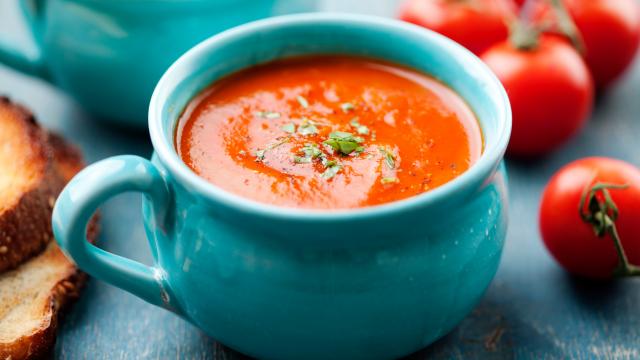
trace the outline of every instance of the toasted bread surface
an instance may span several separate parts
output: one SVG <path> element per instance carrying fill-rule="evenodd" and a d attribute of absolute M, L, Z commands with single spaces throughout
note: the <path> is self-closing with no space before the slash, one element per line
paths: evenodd
<path fill-rule="evenodd" d="M 65 184 L 84 167 L 84 162 L 80 150 L 74 146 L 68 143 L 60 136 L 54 133 L 49 133 L 48 136 L 49 143 L 51 146 L 53 153 L 54 160 L 53 164 L 56 171 Z"/>
<path fill-rule="evenodd" d="M 65 257 L 54 242 L 50 242 L 44 252 L 15 269 L 0 275 L 0 359 L 23 359 L 39 356 L 48 351 L 54 342 L 57 323 L 57 316 L 61 308 L 69 301 L 78 296 L 78 292 L 84 281 L 84 276 Z"/>
<path fill-rule="evenodd" d="M 0 268 L 0 272 L 14 268 L 27 259 L 42 251 L 52 238 L 50 219 L 55 198 L 65 184 L 62 177 L 57 173 L 53 159 L 53 150 L 47 138 L 48 134 L 40 128 L 29 111 L 22 107 L 12 103 L 7 99 L 0 96 Z"/>
<path fill-rule="evenodd" d="M 0 273 L 0 360 L 14 360 L 38 358 L 48 353 L 54 344 L 58 319 L 61 309 L 79 295 L 79 291 L 86 280 L 86 275 L 78 270 L 62 253 L 54 241 L 50 241 L 42 252 L 22 263 L 14 269 Z M 60 179 L 61 185 L 67 182 L 84 166 L 80 153 L 57 135 L 42 133 L 44 135 L 40 141 L 49 148 L 51 159 L 51 171 L 47 172 L 47 181 L 55 177 Z M 97 225 L 94 220 L 89 226 L 88 235 L 89 239 L 95 239 L 97 232 Z M 55 199 L 59 192 L 53 192 L 51 196 Z M 48 218 L 46 228 L 50 229 L 50 222 Z"/>

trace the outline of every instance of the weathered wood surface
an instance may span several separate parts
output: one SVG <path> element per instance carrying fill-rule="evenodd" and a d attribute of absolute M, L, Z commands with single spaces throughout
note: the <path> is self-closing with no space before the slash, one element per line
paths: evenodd
<path fill-rule="evenodd" d="M 433 345 L 409 358 L 414 359 L 438 358 L 537 359 L 633 359 L 640 358 L 640 278 L 602 284 L 580 281 L 568 276 L 551 260 L 541 243 L 537 227 L 537 215 L 540 194 L 545 183 L 552 173 L 571 160 L 590 155 L 613 156 L 640 166 L 640 60 L 633 71 L 603 98 L 599 99 L 593 118 L 585 131 L 561 151 L 545 159 L 530 163 L 508 162 L 511 198 L 509 235 L 499 272 L 479 307 L 450 334 Z M 54 354 L 55 359 L 237 359 L 243 356 L 223 347 L 183 320 L 100 281 L 91 280 L 80 300 L 64 320 Z M 18 74 L 0 65 L 0 94 L 6 94 L 30 107 L 45 125 L 59 131 L 82 147 L 89 161 L 93 162 L 111 155 L 131 153 L 149 157 L 151 149 L 146 132 L 135 133 L 103 126 L 93 121 L 74 101 L 47 84 Z M 150 259 L 140 219 L 139 195 L 122 195 L 107 203 L 102 210 L 102 245 L 105 249 L 143 261 Z M 329 0 L 325 6 L 333 9 L 391 15 L 395 8 L 394 0 L 345 1 Z M 0 34 L 9 31 L 22 31 L 12 15 L 15 8 L 13 1 L 0 2 Z"/>

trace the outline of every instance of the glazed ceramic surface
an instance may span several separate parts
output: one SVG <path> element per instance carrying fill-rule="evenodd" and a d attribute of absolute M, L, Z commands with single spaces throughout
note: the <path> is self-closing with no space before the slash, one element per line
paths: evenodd
<path fill-rule="evenodd" d="M 58 0 L 20 0 L 26 21 L 32 31 L 38 50 L 34 53 L 27 53 L 13 46 L 11 39 L 0 39 L 0 61 L 19 70 L 47 79 L 71 94 L 80 104 L 100 119 L 126 126 L 146 127 L 148 105 L 154 87 L 166 69 L 184 52 L 207 37 L 234 26 L 254 20 L 279 14 L 314 10 L 315 0 Z"/>
<path fill-rule="evenodd" d="M 155 152 L 152 162 L 133 156 L 120 156 L 101 161 L 82 171 L 64 190 L 54 208 L 53 226 L 56 238 L 64 251 L 86 272 L 137 295 L 151 303 L 176 312 L 218 340 L 248 355 L 273 359 L 352 359 L 393 358 L 421 349 L 448 332 L 472 310 L 497 271 L 507 226 L 506 176 L 502 160 L 511 128 L 511 112 L 504 89 L 482 62 L 462 47 L 439 35 L 408 24 L 380 18 L 353 15 L 317 14 L 280 17 L 240 26 L 204 41 L 181 57 L 163 76 L 150 102 L 149 127 Z M 478 162 L 458 178 L 427 193 L 402 201 L 357 210 L 317 211 L 276 207 L 259 203 L 225 192 L 195 175 L 180 159 L 173 146 L 174 127 L 182 110 L 192 97 L 213 81 L 236 70 L 282 57 L 321 53 L 371 56 L 409 66 L 441 79 L 466 99 L 479 118 L 485 141 L 485 150 Z M 85 226 L 95 209 L 108 198 L 124 191 L 144 192 L 143 215 L 155 262 L 152 268 L 101 250 L 85 241 Z"/>

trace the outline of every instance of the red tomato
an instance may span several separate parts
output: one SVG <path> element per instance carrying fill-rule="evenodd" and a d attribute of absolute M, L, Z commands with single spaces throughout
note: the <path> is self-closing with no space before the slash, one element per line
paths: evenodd
<path fill-rule="evenodd" d="M 593 86 L 591 77 L 580 55 L 565 40 L 555 36 L 544 35 L 539 38 L 538 46 L 528 50 L 517 49 L 508 41 L 497 44 L 482 55 L 482 58 L 496 74 L 503 84 L 509 96 L 513 114 L 513 130 L 508 150 L 509 154 L 522 157 L 530 157 L 542 155 L 558 147 L 578 132 L 590 115 L 593 103 Z"/>
<path fill-rule="evenodd" d="M 582 37 L 585 48 L 585 59 L 594 79 L 597 88 L 603 88 L 609 85 L 621 75 L 629 66 L 632 62 L 640 44 L 640 7 L 637 0 L 563 0 L 563 1 Z M 534 17 L 539 20 L 551 16 L 550 8 L 543 2 L 538 1 Z"/>
<path fill-rule="evenodd" d="M 566 0 L 567 6 L 583 38 L 586 50 L 585 57 L 587 64 L 591 71 L 597 87 L 605 87 L 622 74 L 630 65 L 637 51 L 640 40 L 640 9 L 636 0 Z"/>
<path fill-rule="evenodd" d="M 460 0 L 456 1 L 446 0 L 408 0 L 401 7 L 399 17 L 403 20 L 422 26 L 442 34 L 456 41 L 478 55 L 492 45 L 507 38 L 509 33 L 508 24 L 514 17 L 515 4 L 510 0 Z"/>
<path fill-rule="evenodd" d="M 619 209 L 619 217 L 614 221 L 622 246 L 631 265 L 640 265 L 640 169 L 628 163 L 614 159 L 593 157 L 575 161 L 565 166 L 552 177 L 543 194 L 540 212 L 540 229 L 545 245 L 556 260 L 568 271 L 574 274 L 594 278 L 606 278 L 611 276 L 618 263 L 618 258 L 613 239 L 608 235 L 597 237 L 591 225 L 582 220 L 579 210 L 580 199 L 584 189 L 598 182 L 622 185 L 627 183 L 628 189 L 608 189 L 613 201 Z"/>

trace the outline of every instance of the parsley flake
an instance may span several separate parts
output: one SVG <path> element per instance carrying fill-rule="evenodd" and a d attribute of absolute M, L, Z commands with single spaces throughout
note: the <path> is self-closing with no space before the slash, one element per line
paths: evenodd
<path fill-rule="evenodd" d="M 304 108 L 308 108 L 309 104 L 307 100 L 307 99 L 302 96 L 298 95 L 296 98 L 299 104 Z"/>
<path fill-rule="evenodd" d="M 305 155 L 306 156 L 311 156 L 312 158 L 316 158 L 322 155 L 322 151 L 320 149 L 317 144 L 311 143 L 307 143 L 301 150 Z"/>
<path fill-rule="evenodd" d="M 264 160 L 265 156 L 265 154 L 266 150 L 262 149 L 261 150 L 257 150 L 255 154 L 256 154 L 256 161 L 259 161 L 257 162 Z"/>
<path fill-rule="evenodd" d="M 312 135 L 318 134 L 318 129 L 313 121 L 310 120 L 306 118 L 303 118 L 303 122 L 298 128 L 298 133 L 303 136 Z"/>
<path fill-rule="evenodd" d="M 384 184 L 390 184 L 399 183 L 399 179 L 395 177 L 384 177 L 381 179 L 381 183 Z"/>
<path fill-rule="evenodd" d="M 299 164 L 303 164 L 310 163 L 312 162 L 312 158 L 304 156 L 294 156 L 294 163 Z"/>
<path fill-rule="evenodd" d="M 383 156 L 385 163 L 389 169 L 393 170 L 395 167 L 395 159 L 394 155 L 390 151 L 386 149 L 381 147 L 380 151 Z"/>
<path fill-rule="evenodd" d="M 281 115 L 279 112 L 271 111 L 259 111 L 254 113 L 256 114 L 255 115 L 262 118 L 269 119 L 277 119 L 281 117 Z"/>
<path fill-rule="evenodd" d="M 322 178 L 327 180 L 332 178 L 342 169 L 342 165 L 339 164 L 334 161 L 330 161 L 331 163 L 321 175 Z"/>
<path fill-rule="evenodd" d="M 340 104 L 340 107 L 344 113 L 349 113 L 347 112 L 351 111 L 355 109 L 355 106 L 351 103 L 347 102 Z"/>
<path fill-rule="evenodd" d="M 337 164 L 337 161 L 333 160 L 329 160 L 325 157 L 322 157 L 321 162 L 323 166 L 327 167 L 331 167 Z"/>
<path fill-rule="evenodd" d="M 295 124 L 293 123 L 289 123 L 284 125 L 280 128 L 284 131 L 288 133 L 295 133 L 296 129 Z"/>
<path fill-rule="evenodd" d="M 360 145 L 364 140 L 363 138 L 355 136 L 349 132 L 335 131 L 330 134 L 328 139 L 323 142 L 323 144 L 330 146 L 333 150 L 340 153 L 344 155 L 348 155 L 353 152 L 362 147 Z"/>
<path fill-rule="evenodd" d="M 265 147 L 265 149 L 257 149 L 255 153 L 256 157 L 255 162 L 260 162 L 264 160 L 266 151 L 272 150 L 273 149 L 289 141 L 291 137 L 285 137 L 285 138 L 277 142 L 270 144 Z"/>
<path fill-rule="evenodd" d="M 359 123 L 359 119 L 357 116 L 350 121 L 350 125 L 356 130 L 358 134 L 364 135 L 368 135 L 369 133 L 369 128 L 366 126 Z"/>
<path fill-rule="evenodd" d="M 300 152 L 303 156 L 294 156 L 294 162 L 299 164 L 302 163 L 311 163 L 313 159 L 315 159 L 324 155 L 320 149 L 316 144 L 311 143 L 307 143 L 301 148 Z"/>

